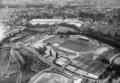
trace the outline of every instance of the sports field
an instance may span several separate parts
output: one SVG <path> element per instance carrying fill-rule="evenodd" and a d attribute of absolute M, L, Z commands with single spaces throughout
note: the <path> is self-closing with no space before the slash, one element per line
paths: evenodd
<path fill-rule="evenodd" d="M 83 39 L 81 39 L 77 40 L 73 41 L 75 40 L 68 40 L 64 42 L 61 44 L 60 45 L 60 46 L 71 50 L 80 52 L 81 51 L 89 46 L 89 41 L 87 41 Z"/>

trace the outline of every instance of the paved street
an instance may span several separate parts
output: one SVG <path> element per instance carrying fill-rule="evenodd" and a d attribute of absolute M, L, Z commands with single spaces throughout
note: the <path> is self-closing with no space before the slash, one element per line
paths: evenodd
<path fill-rule="evenodd" d="M 43 37 L 44 38 L 36 42 L 31 44 L 30 46 L 36 47 L 41 46 L 43 45 L 43 41 L 49 38 L 54 37 L 54 35 L 49 35 L 51 36 L 45 35 L 47 36 Z"/>

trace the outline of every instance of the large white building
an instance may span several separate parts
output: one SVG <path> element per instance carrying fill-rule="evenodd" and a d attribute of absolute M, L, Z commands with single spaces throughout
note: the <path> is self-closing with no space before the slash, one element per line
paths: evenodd
<path fill-rule="evenodd" d="M 34 25 L 39 24 L 47 24 L 51 25 L 55 24 L 64 23 L 72 24 L 78 27 L 81 27 L 83 25 L 83 21 L 79 21 L 78 19 L 64 19 L 66 20 L 58 19 L 34 19 L 30 21 L 30 24 Z"/>
<path fill-rule="evenodd" d="M 80 27 L 85 23 L 82 21 L 77 20 L 79 19 L 65 19 L 64 22 L 70 24 L 74 25 L 78 27 Z"/>
<path fill-rule="evenodd" d="M 63 20 L 61 19 L 34 19 L 29 22 L 33 25 L 40 24 L 50 24 L 50 25 L 54 24 L 58 24 L 63 22 Z"/>

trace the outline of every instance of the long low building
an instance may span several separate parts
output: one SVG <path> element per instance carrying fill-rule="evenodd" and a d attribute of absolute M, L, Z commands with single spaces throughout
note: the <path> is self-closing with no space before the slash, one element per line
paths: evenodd
<path fill-rule="evenodd" d="M 64 21 L 61 19 L 34 19 L 30 21 L 30 24 L 34 25 L 39 24 L 55 24 L 62 23 Z"/>
<path fill-rule="evenodd" d="M 80 27 L 85 23 L 82 21 L 77 20 L 79 19 L 65 19 L 64 22 L 69 24 L 74 25 L 78 27 Z"/>
<path fill-rule="evenodd" d="M 30 24 L 34 25 L 39 24 L 50 24 L 50 25 L 62 23 L 66 23 L 77 26 L 77 27 L 81 27 L 83 25 L 83 21 L 79 21 L 78 19 L 73 20 L 75 19 L 65 19 L 67 20 L 59 19 L 34 19 L 30 21 Z"/>

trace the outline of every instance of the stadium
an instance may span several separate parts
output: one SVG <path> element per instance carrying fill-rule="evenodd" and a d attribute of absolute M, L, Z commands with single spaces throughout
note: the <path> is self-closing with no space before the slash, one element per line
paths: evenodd
<path fill-rule="evenodd" d="M 114 48 L 112 48 L 112 47 L 101 43 L 95 40 L 93 40 L 93 39 L 78 35 L 70 35 L 68 36 L 67 34 L 67 37 L 65 36 L 61 38 L 60 36 L 56 35 L 54 35 L 54 36 L 48 39 L 44 40 L 44 43 L 50 43 L 54 52 L 59 53 L 58 54 L 59 57 L 56 59 L 55 64 L 65 69 L 63 70 L 66 72 L 67 72 L 77 75 L 81 75 L 89 78 L 98 79 L 100 75 L 104 72 L 104 68 L 105 69 L 109 66 L 101 62 L 101 59 L 105 58 L 109 60 L 114 54 L 115 56 L 114 52 Z M 54 54 L 56 53 L 52 53 Z M 50 57 L 49 58 L 50 60 Z"/>

